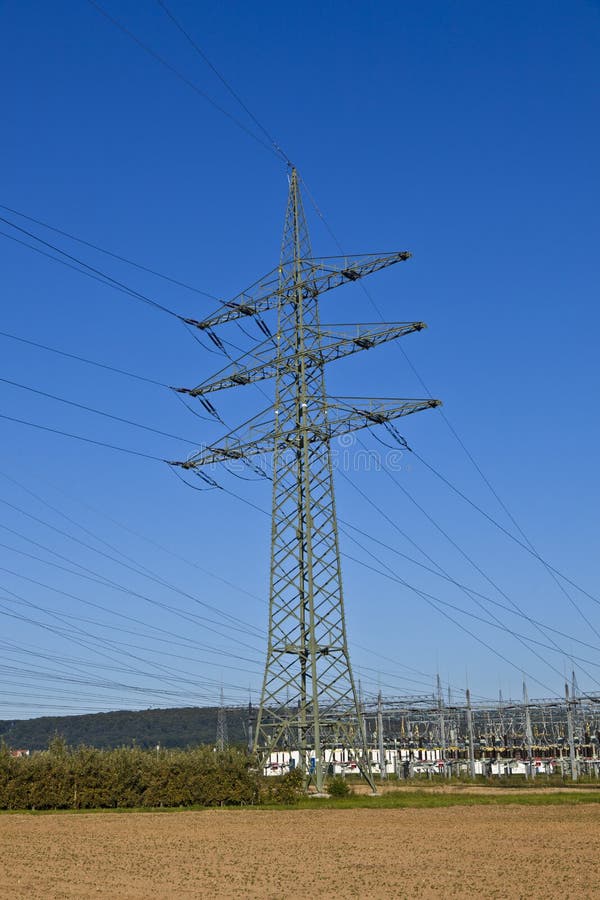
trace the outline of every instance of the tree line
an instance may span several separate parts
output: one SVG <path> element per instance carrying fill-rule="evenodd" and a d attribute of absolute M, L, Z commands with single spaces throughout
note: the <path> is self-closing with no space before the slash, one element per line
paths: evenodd
<path fill-rule="evenodd" d="M 36 750 L 46 749 L 55 734 L 61 734 L 70 745 L 84 744 L 105 749 L 135 745 L 148 749 L 159 745 L 170 748 L 184 747 L 202 744 L 214 744 L 216 737 L 218 707 L 190 707 L 184 708 L 143 710 L 139 711 L 119 711 L 70 716 L 48 716 L 25 720 L 0 720 L 0 738 L 13 748 Z M 226 713 L 229 739 L 232 744 L 244 745 L 247 741 L 248 713 L 246 709 L 228 709 Z"/>

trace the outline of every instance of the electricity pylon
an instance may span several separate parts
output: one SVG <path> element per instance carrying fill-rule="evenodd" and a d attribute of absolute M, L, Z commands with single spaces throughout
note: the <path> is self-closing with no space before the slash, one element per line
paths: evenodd
<path fill-rule="evenodd" d="M 223 689 L 221 687 L 220 698 L 220 705 L 218 710 L 217 723 L 217 727 L 216 746 L 219 751 L 225 751 L 228 747 L 228 733 L 226 713 L 224 699 Z"/>
<path fill-rule="evenodd" d="M 318 300 L 323 293 L 410 258 L 409 252 L 349 257 L 313 258 L 296 169 L 291 170 L 280 267 L 258 286 L 239 295 L 204 320 L 185 320 L 208 334 L 218 347 L 222 342 L 213 329 L 230 321 L 254 318 L 266 340 L 198 387 L 177 389 L 209 404 L 206 394 L 275 377 L 275 404 L 182 463 L 172 463 L 190 471 L 221 461 L 248 460 L 252 455 L 272 453 L 273 474 L 269 625 L 267 655 L 254 746 L 265 762 L 274 749 L 298 750 L 300 766 L 319 792 L 323 789 L 327 763 L 326 750 L 344 746 L 356 754 L 356 762 L 374 790 L 366 738 L 350 661 L 346 630 L 330 442 L 334 437 L 439 405 L 439 400 L 399 400 L 327 396 L 323 368 L 330 362 L 425 328 L 422 322 L 354 326 L 352 333 L 320 324 Z M 277 310 L 277 329 L 272 334 L 262 314 Z"/>

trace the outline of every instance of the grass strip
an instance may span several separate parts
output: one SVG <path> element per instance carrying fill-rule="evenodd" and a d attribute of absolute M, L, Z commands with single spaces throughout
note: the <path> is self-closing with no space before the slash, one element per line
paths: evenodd
<path fill-rule="evenodd" d="M 535 792 L 503 794 L 447 794 L 416 790 L 392 791 L 377 796 L 367 795 L 353 795 L 343 798 L 304 798 L 291 805 L 272 804 L 217 807 L 192 806 L 186 807 L 145 807 L 78 810 L 22 810 L 0 811 L 0 815 L 28 814 L 33 815 L 100 815 L 104 813 L 161 813 L 165 814 L 190 811 L 245 810 L 255 810 L 259 815 L 262 810 L 275 811 L 329 809 L 339 810 L 348 809 L 429 809 L 472 806 L 568 806 L 600 804 L 600 792 L 583 791 L 555 792 Z"/>

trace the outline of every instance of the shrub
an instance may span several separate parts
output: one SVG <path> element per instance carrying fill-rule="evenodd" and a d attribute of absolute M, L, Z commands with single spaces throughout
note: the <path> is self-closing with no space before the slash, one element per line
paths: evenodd
<path fill-rule="evenodd" d="M 349 796 L 351 792 L 350 787 L 342 775 L 335 775 L 327 781 L 327 790 L 330 796 L 339 798 Z"/>
<path fill-rule="evenodd" d="M 297 768 L 289 771 L 285 774 L 281 776 L 267 776 L 264 780 L 265 783 L 261 798 L 263 802 L 269 802 L 287 805 L 295 804 L 304 794 L 304 776 L 301 769 Z"/>

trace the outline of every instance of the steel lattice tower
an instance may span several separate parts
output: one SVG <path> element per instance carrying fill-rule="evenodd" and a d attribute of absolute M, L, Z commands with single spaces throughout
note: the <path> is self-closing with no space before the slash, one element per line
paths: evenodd
<path fill-rule="evenodd" d="M 220 704 L 218 710 L 217 721 L 216 744 L 217 750 L 222 751 L 226 750 L 228 747 L 228 731 L 225 704 L 224 699 L 223 688 L 221 688 L 220 695 Z"/>
<path fill-rule="evenodd" d="M 204 395 L 217 390 L 275 377 L 275 405 L 187 461 L 173 464 L 195 471 L 208 464 L 269 452 L 273 453 L 273 484 L 268 648 L 254 746 L 265 762 L 274 749 L 298 750 L 301 767 L 321 792 L 326 772 L 326 750 L 343 746 L 356 753 L 356 761 L 373 788 L 365 732 L 351 667 L 347 641 L 330 441 L 336 436 L 438 405 L 437 400 L 381 400 L 327 396 L 323 368 L 329 362 L 424 328 L 423 322 L 355 326 L 355 333 L 340 333 L 339 326 L 320 326 L 319 294 L 411 257 L 405 252 L 378 256 L 367 254 L 354 258 L 313 258 L 296 169 L 291 170 L 280 265 L 273 278 L 232 300 L 206 320 L 187 322 L 204 331 L 219 345 L 215 327 L 243 317 L 254 317 L 267 339 L 212 379 L 192 389 L 178 389 L 212 406 Z M 273 335 L 261 314 L 277 309 L 277 330 Z"/>

